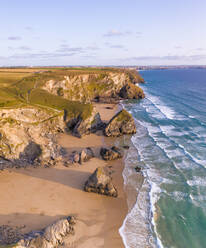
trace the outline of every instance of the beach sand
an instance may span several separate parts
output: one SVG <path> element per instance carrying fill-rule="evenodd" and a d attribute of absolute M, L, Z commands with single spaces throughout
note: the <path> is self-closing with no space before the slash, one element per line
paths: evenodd
<path fill-rule="evenodd" d="M 0 208 L 0 225 L 22 226 L 25 225 L 22 230 L 25 233 L 34 230 L 40 229 L 63 217 L 70 215 L 76 215 L 78 220 L 75 226 L 75 235 L 67 238 L 63 247 L 68 247 L 89 248 L 94 247 L 119 248 L 124 247 L 123 243 L 118 231 L 127 213 L 127 208 L 126 197 L 123 188 L 123 179 L 122 177 L 123 163 L 122 159 L 112 162 L 107 162 L 102 160 L 99 156 L 99 151 L 100 147 L 114 144 L 115 139 L 104 137 L 100 132 L 95 134 L 91 134 L 80 139 L 66 134 L 59 135 L 59 143 L 69 151 L 80 150 L 85 147 L 90 147 L 94 150 L 96 157 L 81 165 L 75 165 L 68 168 L 60 164 L 52 168 L 32 168 L 7 170 L 0 172 L 0 197 L 1 201 Z M 97 167 L 107 165 L 112 166 L 113 174 L 113 181 L 118 191 L 118 198 L 114 198 L 96 194 L 84 192 L 82 189 L 85 182 L 91 174 Z M 117 111 L 117 106 L 106 104 L 96 104 L 97 109 L 104 121 L 108 121 Z M 113 109 L 106 109 L 109 105 Z"/>

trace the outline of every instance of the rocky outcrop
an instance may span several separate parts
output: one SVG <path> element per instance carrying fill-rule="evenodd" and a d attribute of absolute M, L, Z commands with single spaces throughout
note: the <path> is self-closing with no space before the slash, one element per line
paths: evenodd
<path fill-rule="evenodd" d="M 109 122 L 106 126 L 104 130 L 104 134 L 107 136 L 120 136 L 126 134 L 132 134 L 136 133 L 136 128 L 134 120 L 131 114 L 127 112 L 127 111 L 123 109 L 114 116 Z"/>
<path fill-rule="evenodd" d="M 15 226 L 4 225 L 0 226 L 0 247 L 2 247 L 3 246 L 4 248 L 8 247 L 4 245 L 8 245 L 16 243 L 21 239 L 23 238 L 23 235 L 21 230 L 25 227 L 23 226 L 20 227 L 16 226 Z M 12 245 L 11 247 L 13 247 Z"/>
<path fill-rule="evenodd" d="M 111 174 L 108 168 L 104 167 L 100 167 L 95 170 L 95 171 L 89 178 L 86 182 L 84 188 L 85 191 L 88 192 L 92 192 L 109 196 L 113 197 L 117 197 L 118 195 L 117 191 L 112 182 Z"/>
<path fill-rule="evenodd" d="M 126 99 L 141 99 L 145 97 L 143 90 L 139 87 L 131 83 L 128 83 L 122 87 L 119 93 L 120 97 Z"/>
<path fill-rule="evenodd" d="M 64 237 L 68 235 L 74 234 L 74 225 L 76 221 L 74 217 L 69 217 L 58 221 L 51 225 L 40 231 L 38 231 L 32 232 L 26 235 L 24 235 L 24 238 L 19 241 L 16 245 L 15 245 L 11 247 L 20 248 L 55 248 L 62 244 L 63 242 Z"/>
<path fill-rule="evenodd" d="M 82 150 L 79 155 L 79 163 L 82 164 L 83 162 L 87 162 L 88 161 L 95 156 L 94 155 L 94 154 L 91 148 L 88 147 L 88 148 Z"/>
<path fill-rule="evenodd" d="M 113 160 L 118 159 L 123 157 L 121 149 L 117 148 L 119 147 L 114 146 L 110 148 L 101 148 L 100 150 L 100 154 L 104 160 Z"/>
<path fill-rule="evenodd" d="M 76 124 L 74 119 L 73 124 L 73 128 L 71 130 L 73 135 L 78 137 L 80 138 L 84 135 L 95 132 L 100 129 L 104 126 L 104 124 L 101 119 L 99 113 L 94 109 L 91 116 L 84 120 L 81 118 L 76 119 Z M 71 121 L 69 121 L 69 123 L 70 129 L 71 127 Z"/>
<path fill-rule="evenodd" d="M 9 109 L 0 109 L 0 159 L 3 163 L 0 163 L 0 169 L 13 166 L 25 166 L 29 164 L 37 165 L 42 164 L 51 165 L 62 159 L 61 147 L 57 144 L 57 134 L 60 132 L 65 132 L 68 128 L 68 123 L 73 122 L 73 126 L 70 126 L 70 130 L 73 135 L 80 137 L 91 132 L 95 132 L 97 129 L 101 128 L 103 124 L 99 115 L 95 109 L 93 110 L 92 114 L 85 119 L 81 118 L 77 119 L 75 124 L 75 118 L 69 120 L 65 116 L 64 111 L 60 111 L 49 109 L 50 110 L 36 107 L 21 107 L 23 108 Z"/>
<path fill-rule="evenodd" d="M 116 102 L 120 97 L 120 92 L 123 87 L 128 84 L 132 84 L 139 83 L 144 81 L 136 70 L 124 70 L 112 69 L 110 70 L 98 70 L 91 72 L 80 73 L 79 75 L 67 75 L 63 76 L 64 80 L 57 79 L 53 79 L 46 81 L 41 88 L 52 94 L 57 95 L 63 97 L 72 101 L 89 102 L 93 101 L 108 102 Z M 137 87 L 133 88 L 136 90 L 135 94 L 138 92 Z M 125 95 L 122 92 L 123 98 L 128 98 L 123 96 Z M 140 92 L 139 95 L 140 98 Z"/>
<path fill-rule="evenodd" d="M 73 151 L 69 158 L 70 159 L 66 161 L 65 160 L 64 165 L 67 167 L 72 164 L 77 163 L 81 164 L 88 161 L 92 158 L 94 157 L 94 153 L 92 149 L 89 147 L 88 147 L 84 149 L 79 152 L 75 151 Z"/>
<path fill-rule="evenodd" d="M 65 126 L 63 118 L 63 112 L 55 111 L 48 111 L 40 108 L 30 107 L 21 107 L 23 108 L 9 109 L 0 109 L 0 156 L 4 163 L 0 163 L 0 168 L 2 169 L 8 165 L 12 165 L 19 166 L 28 164 L 51 163 L 61 158 L 61 154 L 60 153 L 61 147 L 57 145 L 56 138 L 56 134 L 59 132 L 64 132 Z"/>

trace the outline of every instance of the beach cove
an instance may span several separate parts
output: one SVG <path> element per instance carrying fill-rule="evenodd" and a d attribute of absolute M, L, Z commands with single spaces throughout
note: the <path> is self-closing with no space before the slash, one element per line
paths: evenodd
<path fill-rule="evenodd" d="M 13 126 L 17 125 L 21 128 L 23 124 L 28 126 L 27 132 L 30 132 L 30 140 L 33 138 L 34 142 L 29 141 L 28 146 L 20 153 L 19 158 L 15 158 L 23 143 L 17 146 L 12 159 L 3 158 L 1 165 L 3 169 L 0 174 L 1 182 L 1 189 L 0 224 L 2 232 L 8 232 L 9 237 L 13 235 L 18 242 L 18 234 L 23 235 L 25 241 L 20 241 L 21 245 L 13 245 L 13 247 L 23 247 L 22 242 L 35 242 L 36 238 L 32 238 L 32 232 L 52 227 L 60 220 L 74 216 L 76 224 L 69 229 L 73 235 L 65 236 L 64 240 L 59 243 L 57 247 L 89 247 L 93 244 L 97 247 L 124 247 L 123 241 L 119 231 L 128 212 L 127 201 L 122 174 L 124 167 L 124 157 L 110 161 L 103 160 L 100 150 L 104 147 L 116 147 L 120 148 L 122 155 L 126 156 L 130 143 L 131 135 L 122 136 L 121 134 L 134 133 L 136 129 L 131 115 L 125 111 L 121 111 L 118 98 L 113 100 L 108 94 L 102 99 L 98 97 L 97 102 L 92 104 L 96 114 L 94 120 L 90 117 L 89 122 L 78 120 L 78 124 L 66 124 L 72 129 L 73 135 L 61 132 L 63 125 L 61 121 L 61 113 L 49 118 L 43 113 L 28 107 L 18 107 L 14 113 L 12 109 L 3 109 L 2 120 L 10 121 L 4 129 L 14 136 L 6 136 L 12 138 L 21 135 L 28 135 L 24 131 L 14 132 Z M 118 197 L 113 197 L 85 192 L 85 183 L 97 167 L 108 168 L 112 177 L 112 183 L 118 193 Z M 141 97 L 137 94 L 142 94 L 138 87 L 124 79 L 124 71 L 114 71 L 114 78 L 118 76 L 115 83 L 120 88 L 116 88 L 117 93 L 120 89 L 121 99 L 133 97 Z M 89 161 L 77 163 L 69 162 L 71 154 L 78 154 L 89 147 L 95 155 Z M 54 98 L 55 92 L 48 93 L 41 91 L 41 97 L 48 96 Z M 44 88 L 48 91 L 55 89 L 55 84 L 51 89 L 46 80 Z M 58 156 L 58 146 L 66 155 L 62 155 L 63 160 Z M 88 133 L 91 124 L 96 130 L 92 133 Z M 54 154 L 47 161 L 45 157 L 49 154 Z M 106 74 L 98 79 L 101 84 Z M 40 125 L 34 122 L 37 115 Z M 56 136 L 52 136 L 55 130 L 60 133 Z M 84 113 L 90 111 L 86 104 Z M 84 74 L 77 79 L 83 78 L 89 80 Z M 17 122 L 11 122 L 11 118 L 17 118 Z M 102 123 L 104 123 L 104 127 L 98 126 Z M 32 166 L 27 165 L 30 160 Z M 57 97 L 61 103 L 62 98 Z M 36 145 L 41 140 L 41 145 Z M 45 149 L 40 153 L 40 148 Z M 12 154 L 5 150 L 6 154 Z M 14 143 L 19 140 L 15 138 Z M 41 122 L 42 118 L 47 118 Z M 38 247 L 43 247 L 39 243 Z"/>

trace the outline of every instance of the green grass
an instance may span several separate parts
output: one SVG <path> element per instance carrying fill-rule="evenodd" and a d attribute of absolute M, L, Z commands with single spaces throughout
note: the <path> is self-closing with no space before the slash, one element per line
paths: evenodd
<path fill-rule="evenodd" d="M 83 104 L 79 102 L 74 101 L 70 101 L 59 96 L 53 95 L 44 90 L 40 89 L 34 89 L 31 93 L 30 95 L 29 102 L 34 105 L 47 106 L 47 107 L 59 110 L 66 110 L 68 117 L 77 117 L 79 116 L 84 120 L 91 115 L 93 108 L 94 107 L 90 104 Z"/>
<path fill-rule="evenodd" d="M 63 80 L 65 76 L 74 76 L 86 74 L 90 74 L 89 83 L 87 86 L 81 85 L 85 90 L 85 102 L 88 95 L 91 99 L 110 88 L 114 85 L 112 81 L 106 81 L 105 79 L 110 72 L 127 73 L 132 82 L 142 80 L 139 74 L 131 70 L 124 70 L 116 68 L 99 68 L 82 67 L 78 68 L 22 68 L 0 69 L 0 108 L 11 108 L 25 105 L 40 106 L 44 108 L 55 109 L 61 111 L 66 110 L 68 116 L 75 117 L 80 116 L 84 119 L 91 115 L 93 108 L 91 104 L 84 104 L 79 102 L 71 101 L 63 98 L 62 95 L 61 88 L 59 91 L 59 96 L 53 95 L 42 89 L 41 89 L 44 84 L 51 79 L 57 81 Z M 68 91 L 72 98 L 73 95 L 78 96 L 81 90 L 77 87 L 73 87 Z"/>
<path fill-rule="evenodd" d="M 118 113 L 117 114 L 117 119 L 116 119 L 118 122 L 124 120 L 125 121 L 129 121 L 132 117 L 132 115 L 125 110 L 124 109 L 122 110 Z"/>
<path fill-rule="evenodd" d="M 16 244 L 11 244 L 13 245 L 0 245 L 0 248 L 15 248 L 16 246 Z"/>

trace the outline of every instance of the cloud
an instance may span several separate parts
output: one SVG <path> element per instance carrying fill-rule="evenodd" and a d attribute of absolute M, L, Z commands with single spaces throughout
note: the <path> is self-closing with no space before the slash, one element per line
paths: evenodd
<path fill-rule="evenodd" d="M 43 53 L 31 53 L 15 54 L 13 55 L 8 57 L 8 59 L 46 59 L 62 57 L 69 57 L 74 55 L 77 53 L 58 53 L 47 52 Z"/>
<path fill-rule="evenodd" d="M 92 51 L 96 50 L 100 50 L 100 48 L 98 46 L 94 45 L 93 46 L 89 46 L 85 47 L 85 50 L 92 50 Z"/>
<path fill-rule="evenodd" d="M 21 50 L 28 51 L 33 49 L 27 46 L 14 47 L 10 46 L 9 46 L 8 49 L 11 50 Z"/>
<path fill-rule="evenodd" d="M 92 59 L 97 57 L 97 55 L 93 54 L 90 55 L 90 54 L 86 55 L 82 55 L 81 57 L 87 59 Z"/>
<path fill-rule="evenodd" d="M 14 60 L 25 59 L 25 60 L 32 59 L 39 60 L 52 59 L 64 57 L 79 56 L 83 56 L 86 58 L 91 58 L 95 56 L 96 56 L 95 51 L 100 49 L 95 45 L 93 45 L 85 47 L 70 47 L 69 45 L 65 44 L 61 44 L 59 48 L 59 49 L 52 51 L 40 51 L 36 53 L 32 52 L 28 52 L 32 50 L 32 48 L 25 46 L 14 47 L 10 46 L 7 48 L 12 51 L 13 51 L 13 54 L 3 58 L 8 60 L 10 59 Z"/>
<path fill-rule="evenodd" d="M 76 52 L 81 53 L 85 50 L 81 47 L 71 47 L 66 44 L 62 44 L 59 49 L 56 50 L 57 53 L 66 53 L 70 52 L 68 53 L 72 52 Z"/>
<path fill-rule="evenodd" d="M 24 28 L 27 30 L 30 31 L 34 30 L 33 29 L 33 27 L 29 26 L 28 26 Z"/>
<path fill-rule="evenodd" d="M 182 49 L 184 47 L 180 46 L 176 46 L 173 48 L 178 49 Z"/>
<path fill-rule="evenodd" d="M 102 36 L 107 37 L 116 37 L 123 36 L 127 36 L 133 33 L 130 31 L 126 31 L 122 32 L 117 30 L 111 30 L 109 31 Z"/>
<path fill-rule="evenodd" d="M 8 37 L 8 40 L 17 41 L 23 39 L 19 36 L 12 36 Z"/>
<path fill-rule="evenodd" d="M 21 46 L 19 47 L 18 48 L 18 49 L 26 51 L 32 50 L 33 49 L 27 46 Z"/>
<path fill-rule="evenodd" d="M 108 47 L 110 48 L 121 49 L 125 49 L 125 47 L 123 45 L 119 44 L 112 44 L 108 42 L 103 43 Z"/>
<path fill-rule="evenodd" d="M 70 47 L 69 45 L 65 44 L 61 44 L 59 49 L 56 50 L 56 52 L 62 52 L 60 53 L 67 52 L 73 52 L 84 53 L 90 51 L 99 50 L 100 48 L 95 45 L 84 47 Z"/>
<path fill-rule="evenodd" d="M 194 50 L 199 51 L 205 51 L 206 49 L 202 48 L 197 48 Z"/>
<path fill-rule="evenodd" d="M 180 61 L 185 60 L 183 61 L 191 60 L 189 61 L 201 60 L 205 60 L 206 58 L 206 54 L 204 55 L 197 54 L 195 55 L 175 55 L 159 56 L 140 56 L 127 58 L 127 60 L 140 61 L 144 60 L 145 61 L 151 61 L 156 60 L 169 61 L 167 60 L 174 61 Z"/>

